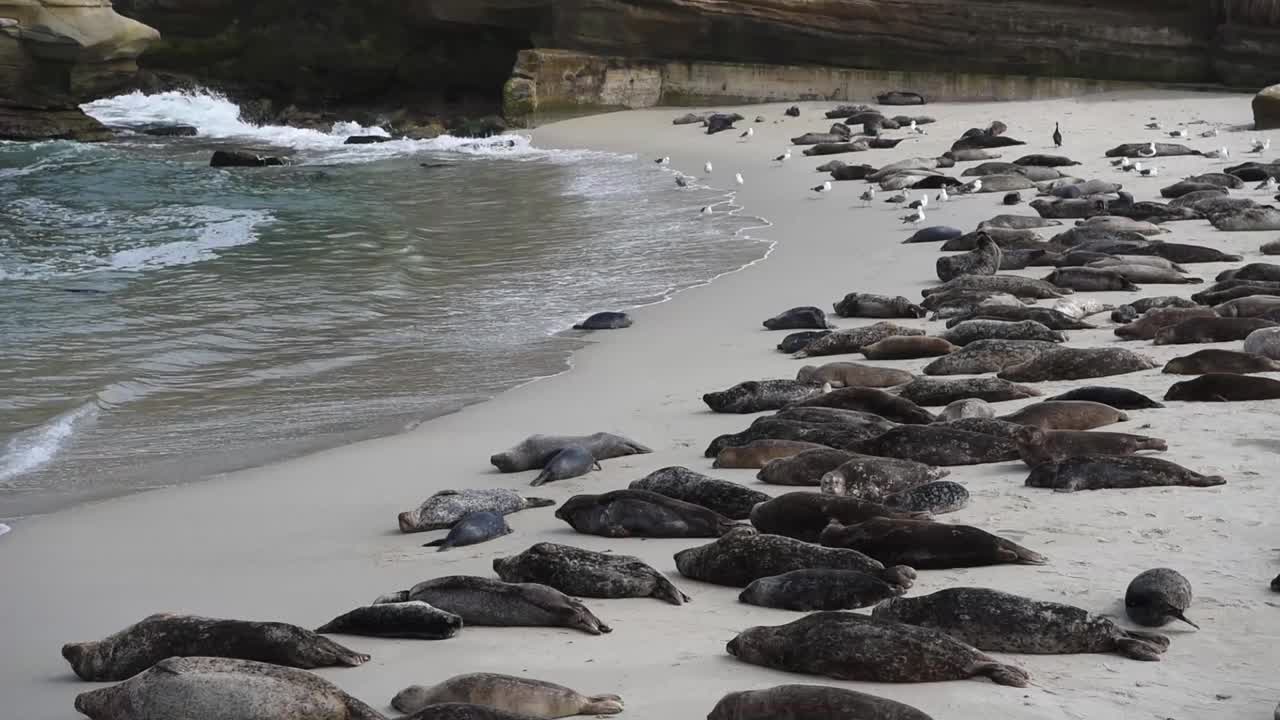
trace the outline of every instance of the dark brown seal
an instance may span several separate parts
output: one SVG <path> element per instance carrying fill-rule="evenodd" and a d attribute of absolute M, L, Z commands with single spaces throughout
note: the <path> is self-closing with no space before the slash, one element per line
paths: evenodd
<path fill-rule="evenodd" d="M 1280 323 L 1258 318 L 1214 317 L 1199 317 L 1182 321 L 1175 325 L 1163 328 L 1154 337 L 1154 345 L 1225 342 L 1244 339 L 1257 329 L 1280 326 Z"/>
<path fill-rule="evenodd" d="M 1179 620 L 1199 629 L 1198 625 L 1186 617 L 1185 612 L 1192 603 L 1192 589 L 1188 579 L 1173 569 L 1157 568 L 1143 572 L 1132 580 L 1126 591 L 1125 606 L 1127 616 L 1137 624 L 1150 627 L 1161 627 L 1175 620 Z"/>
<path fill-rule="evenodd" d="M 585 494 L 573 496 L 557 509 L 555 516 L 564 521 L 580 533 L 611 537 L 718 537 L 737 525 L 734 521 L 705 507 L 681 501 L 654 492 L 627 489 L 598 494 Z"/>
<path fill-rule="evenodd" d="M 946 355 L 959 348 L 942 338 L 923 336 L 893 336 L 862 348 L 862 353 L 868 360 L 895 360 L 929 358 Z"/>
<path fill-rule="evenodd" d="M 1244 374 L 1280 371 L 1280 362 L 1258 354 L 1222 349 L 1206 349 L 1172 359 L 1165 365 L 1163 372 L 1169 374 L 1199 375 L 1212 373 L 1223 374 Z"/>
<path fill-rule="evenodd" d="M 996 419 L 1008 422 L 1039 427 L 1048 430 L 1089 430 L 1111 424 L 1129 420 L 1128 414 L 1101 403 L 1086 401 L 1046 401 L 1026 405 L 1018 411 Z"/>
<path fill-rule="evenodd" d="M 1205 476 L 1169 461 L 1147 456 L 1115 456 L 1086 455 L 1068 458 L 1058 462 L 1044 463 L 1033 468 L 1025 483 L 1029 487 L 1049 488 L 1061 492 L 1072 492 L 1082 490 L 1119 489 L 1178 486 L 1209 487 L 1226 484 L 1225 479 L 1220 476 Z"/>
<path fill-rule="evenodd" d="M 910 588 L 916 575 L 912 568 L 901 566 L 887 568 L 881 563 L 857 551 L 823 547 L 782 536 L 761 534 L 752 528 L 739 527 L 710 544 L 684 550 L 673 555 L 680 574 L 691 579 L 727 586 L 743 588 L 758 579 L 783 574 L 794 570 L 817 569 L 855 570 L 876 576 L 893 585 Z"/>
<path fill-rule="evenodd" d="M 708 716 L 707 720 L 834 720 L 853 719 L 878 720 L 932 720 L 929 715 L 899 702 L 850 690 L 825 686 L 805 685 L 784 685 L 766 689 L 728 693 L 719 701 Z"/>
<path fill-rule="evenodd" d="M 747 519 L 753 506 L 770 498 L 767 494 L 751 489 L 739 484 L 706 476 L 683 467 L 675 466 L 660 469 L 630 484 L 629 489 L 653 492 L 678 500 L 702 506 L 734 520 Z"/>
<path fill-rule="evenodd" d="M 1164 397 L 1165 400 L 1212 402 L 1226 402 L 1280 399 L 1280 381 L 1258 376 L 1223 373 L 1208 373 L 1193 379 L 1177 383 L 1171 386 Z"/>
<path fill-rule="evenodd" d="M 766 484 L 789 486 L 819 486 L 823 476 L 856 456 L 854 453 L 830 448 L 823 448 L 805 451 L 793 456 L 772 461 L 759 471 L 756 478 Z"/>
<path fill-rule="evenodd" d="M 911 517 L 920 517 L 921 513 L 907 513 L 891 510 L 884 506 L 850 497 L 820 493 L 799 491 L 784 494 L 755 506 L 751 513 L 751 523 L 759 531 L 768 534 L 785 536 L 808 542 L 817 542 L 823 531 L 833 520 L 847 525 L 878 517 L 904 518 Z"/>
<path fill-rule="evenodd" d="M 688 602 L 690 598 L 673 585 L 663 574 L 636 557 L 595 552 L 561 544 L 543 542 L 534 545 L 518 555 L 494 559 L 492 564 L 495 574 L 505 582 L 542 584 L 572 596 L 613 599 L 617 598 L 650 597 L 676 605 Z"/>
<path fill-rule="evenodd" d="M 763 439 L 753 441 L 744 446 L 723 448 L 717 455 L 712 467 L 734 469 L 761 469 L 774 460 L 790 457 L 805 451 L 822 448 L 820 444 L 802 441 Z"/>
<path fill-rule="evenodd" d="M 406 591 L 399 591 L 377 598 L 373 604 L 397 603 L 419 601 L 460 616 L 467 626 L 544 626 L 573 628 L 594 635 L 611 632 L 611 628 L 605 624 L 580 602 L 551 587 L 533 583 L 511 583 L 475 576 L 448 576 L 421 582 Z"/>
<path fill-rule="evenodd" d="M 844 526 L 834 522 L 821 533 L 820 541 L 825 546 L 857 550 L 883 563 L 906 564 L 919 569 L 941 569 L 984 566 L 1000 564 L 1043 564 L 1048 561 L 1045 557 L 1008 540 L 975 527 L 927 521 L 890 518 L 874 518 L 857 524 Z"/>
<path fill-rule="evenodd" d="M 1030 467 L 1049 462 L 1056 462 L 1080 455 L 1131 455 L 1141 451 L 1167 451 L 1167 442 L 1161 439 L 1131 434 L 1090 431 L 1043 430 L 1032 426 L 1024 426 L 1017 439 L 1021 460 Z"/>

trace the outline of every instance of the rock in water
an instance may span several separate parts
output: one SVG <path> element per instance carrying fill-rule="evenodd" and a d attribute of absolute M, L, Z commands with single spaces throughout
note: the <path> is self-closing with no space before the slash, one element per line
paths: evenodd
<path fill-rule="evenodd" d="M 281 166 L 286 164 L 285 159 L 275 156 L 262 156 L 244 151 L 232 151 L 218 150 L 213 153 L 210 162 L 210 167 L 254 167 Z"/>

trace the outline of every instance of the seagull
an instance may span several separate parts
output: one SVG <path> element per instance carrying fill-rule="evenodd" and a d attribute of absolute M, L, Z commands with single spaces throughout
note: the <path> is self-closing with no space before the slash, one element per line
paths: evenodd
<path fill-rule="evenodd" d="M 865 202 L 868 206 L 875 200 L 876 190 L 873 185 L 861 194 L 860 199 Z"/>
<path fill-rule="evenodd" d="M 1157 153 L 1156 144 L 1153 142 L 1146 148 L 1138 150 L 1138 154 L 1140 157 L 1147 158 L 1154 157 Z"/>
<path fill-rule="evenodd" d="M 676 186 L 683 188 L 688 186 L 688 180 L 684 175 L 680 175 L 676 176 Z"/>
<path fill-rule="evenodd" d="M 1258 184 L 1255 188 L 1257 190 L 1263 190 L 1273 192 L 1276 190 L 1278 184 L 1275 178 L 1269 176 L 1266 180 Z"/>
<path fill-rule="evenodd" d="M 1188 132 L 1184 129 L 1178 129 L 1168 133 L 1170 137 L 1175 138 L 1184 138 L 1188 137 Z"/>
<path fill-rule="evenodd" d="M 713 168 L 712 163 L 709 161 L 704 164 L 704 170 L 707 174 L 711 174 L 713 172 Z"/>
<path fill-rule="evenodd" d="M 1203 132 L 1199 135 L 1203 138 L 1216 137 L 1220 134 L 1218 128 L 1214 128 Z"/>
<path fill-rule="evenodd" d="M 700 210 L 700 214 L 704 216 L 708 216 L 713 214 L 713 210 L 711 206 L 705 206 Z"/>
<path fill-rule="evenodd" d="M 665 156 L 654 160 L 655 164 L 666 166 L 670 163 L 670 156 Z"/>
<path fill-rule="evenodd" d="M 1062 147 L 1063 137 L 1060 131 L 1059 123 L 1055 122 L 1055 129 L 1052 135 L 1052 138 L 1056 147 Z"/>
<path fill-rule="evenodd" d="M 740 135 L 740 139 L 746 139 L 752 137 L 754 134 L 754 128 L 748 128 Z"/>
<path fill-rule="evenodd" d="M 1145 177 L 1154 177 L 1158 175 L 1158 167 L 1152 167 L 1139 170 L 1140 174 Z"/>
<path fill-rule="evenodd" d="M 983 184 L 980 178 L 979 178 L 966 185 L 960 187 L 961 191 L 967 193 L 976 193 L 980 191 Z"/>
<path fill-rule="evenodd" d="M 1270 139 L 1268 138 L 1263 140 L 1254 140 L 1252 144 L 1252 152 L 1257 153 L 1263 152 L 1269 149 L 1270 145 Z"/>
<path fill-rule="evenodd" d="M 1131 167 L 1132 170 L 1140 174 L 1142 174 L 1144 170 L 1141 162 L 1134 162 Z"/>
<path fill-rule="evenodd" d="M 826 193 L 831 191 L 832 186 L 830 181 L 826 181 L 820 185 L 813 187 L 812 191 L 819 193 Z"/>
<path fill-rule="evenodd" d="M 736 183 L 740 186 L 744 184 L 744 177 L 739 173 L 735 173 L 735 179 Z"/>
<path fill-rule="evenodd" d="M 1120 160 L 1120 167 L 1123 171 L 1127 172 L 1133 169 L 1134 164 L 1132 160 L 1126 156 Z"/>
<path fill-rule="evenodd" d="M 928 198 L 927 194 L 922 194 L 921 198 L 918 200 L 912 202 L 907 206 L 913 209 L 924 209 L 928 204 Z"/>
<path fill-rule="evenodd" d="M 925 220 L 924 207 L 916 207 L 915 212 L 901 218 L 903 223 L 909 223 L 918 224 Z"/>
<path fill-rule="evenodd" d="M 782 155 L 776 156 L 773 160 L 776 162 L 785 162 L 791 158 L 791 149 L 786 149 Z"/>
<path fill-rule="evenodd" d="M 940 203 L 945 203 L 949 201 L 950 197 L 945 186 L 940 189 L 940 191 L 936 197 L 937 201 Z"/>
<path fill-rule="evenodd" d="M 1127 161 L 1127 157 L 1123 157 L 1125 158 L 1120 158 L 1111 160 L 1110 163 L 1114 168 L 1120 166 Z"/>

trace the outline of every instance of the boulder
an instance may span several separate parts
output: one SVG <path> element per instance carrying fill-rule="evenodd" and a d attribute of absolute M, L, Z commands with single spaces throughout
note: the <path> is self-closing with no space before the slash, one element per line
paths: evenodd
<path fill-rule="evenodd" d="M 1252 108 L 1254 119 L 1254 130 L 1266 130 L 1280 128 L 1280 84 L 1267 87 L 1256 94 L 1252 101 Z"/>
<path fill-rule="evenodd" d="M 213 153 L 210 162 L 210 167 L 254 167 L 281 166 L 287 164 L 283 158 L 272 156 L 261 156 L 251 152 L 234 150 L 218 150 Z"/>

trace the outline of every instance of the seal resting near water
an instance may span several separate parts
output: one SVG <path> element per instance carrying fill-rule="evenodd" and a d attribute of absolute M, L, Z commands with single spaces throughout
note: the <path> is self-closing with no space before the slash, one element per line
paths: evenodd
<path fill-rule="evenodd" d="M 1125 630 L 1111 620 L 1065 604 L 1041 601 L 985 588 L 961 587 L 946 589 L 927 595 L 908 598 L 898 597 L 889 599 L 873 609 L 872 618 L 934 629 L 983 651 L 1037 654 L 1119 653 L 1135 660 L 1156 661 L 1169 647 L 1169 639 L 1161 635 Z"/>
<path fill-rule="evenodd" d="M 755 505 L 770 499 L 769 495 L 746 487 L 737 483 L 709 477 L 683 467 L 674 466 L 660 469 L 630 484 L 629 489 L 653 492 L 685 502 L 702 506 L 733 520 L 746 519 Z"/>
<path fill-rule="evenodd" d="M 786 671 L 824 676 L 836 679 L 875 682 L 932 682 L 984 676 L 999 684 L 1025 688 L 1029 683 L 1028 674 L 1016 667 L 1000 663 L 974 648 L 938 631 L 844 612 L 817 612 L 781 626 L 756 626 L 743 631 L 727 644 L 726 651 L 743 662 Z"/>
<path fill-rule="evenodd" d="M 825 314 L 819 307 L 805 306 L 790 309 L 762 322 L 765 328 L 772 331 L 781 330 L 800 330 L 811 329 L 820 330 L 833 327 L 826 319 Z"/>
<path fill-rule="evenodd" d="M 903 327 L 888 321 L 881 321 L 871 325 L 837 331 L 816 339 L 795 354 L 796 358 L 801 358 L 845 354 L 860 352 L 863 347 L 873 344 L 887 337 L 903 335 L 925 335 L 924 331 L 920 329 Z"/>
<path fill-rule="evenodd" d="M 592 315 L 580 323 L 573 326 L 574 329 L 583 330 L 597 330 L 624 329 L 630 327 L 633 323 L 632 319 L 624 312 L 600 312 Z"/>
<path fill-rule="evenodd" d="M 870 502 L 881 502 L 886 498 L 949 475 L 950 470 L 911 460 L 863 455 L 856 455 L 820 478 L 820 486 L 823 493 L 857 498 Z"/>
<path fill-rule="evenodd" d="M 835 520 L 821 533 L 820 541 L 823 546 L 857 550 L 885 564 L 903 564 L 919 569 L 944 569 L 1002 564 L 1043 564 L 1048 561 L 1045 557 L 1013 542 L 975 527 L 919 520 L 880 517 L 871 519 L 852 525 L 841 525 Z"/>
<path fill-rule="evenodd" d="M 1007 367 L 1020 364 L 1059 346 L 1052 341 L 987 339 L 971 342 L 959 350 L 933 361 L 922 370 L 923 374 L 930 376 L 968 374 L 980 374 L 1000 371 Z"/>
<path fill-rule="evenodd" d="M 502 488 L 484 489 L 443 490 L 435 493 L 414 510 L 400 513 L 397 519 L 401 532 L 410 533 L 450 528 L 465 516 L 474 512 L 492 511 L 506 515 L 529 508 L 552 506 L 556 503 L 549 499 L 533 497 L 522 497 L 514 491 Z"/>
<path fill-rule="evenodd" d="M 932 720 L 928 714 L 899 702 L 850 690 L 826 686 L 804 685 L 783 685 L 767 689 L 729 693 L 719 701 L 708 716 L 708 720 Z"/>
<path fill-rule="evenodd" d="M 578 477 L 586 474 L 594 469 L 599 471 L 602 467 L 588 448 L 576 445 L 572 445 L 562 449 L 551 458 L 539 474 L 530 482 L 531 486 L 541 486 L 547 482 Z"/>
<path fill-rule="evenodd" d="M 1280 381 L 1263 377 L 1223 373 L 1207 373 L 1191 380 L 1175 383 L 1166 393 L 1164 400 L 1212 402 L 1228 402 L 1280 399 Z"/>
<path fill-rule="evenodd" d="M 779 575 L 796 570 L 817 569 L 854 570 L 876 576 L 893 585 L 909 589 L 916 576 L 914 569 L 904 566 L 886 567 L 881 563 L 857 551 L 823 547 L 784 536 L 761 534 L 753 528 L 739 526 L 712 543 L 678 552 L 674 556 L 676 566 L 681 575 L 691 579 L 726 586 L 744 588 L 752 582 L 761 578 Z"/>
<path fill-rule="evenodd" d="M 477 544 L 512 533 L 502 514 L 488 511 L 468 513 L 450 529 L 447 537 L 426 543 L 423 547 L 437 547 L 439 551 L 444 551 L 452 548 Z"/>
<path fill-rule="evenodd" d="M 439 640 L 454 637 L 463 627 L 463 621 L 460 616 L 434 607 L 419 600 L 393 603 L 378 604 L 357 608 L 334 619 L 319 628 L 317 632 L 375 637 L 432 640 Z"/>
<path fill-rule="evenodd" d="M 1026 480 L 1026 486 L 1052 489 L 1059 492 L 1072 492 L 1081 490 L 1124 489 L 1173 486 L 1208 487 L 1222 485 L 1227 482 L 1220 476 L 1205 476 L 1169 461 L 1147 456 L 1120 456 L 1084 455 L 1035 466 Z"/>
<path fill-rule="evenodd" d="M 737 525 L 734 521 L 707 508 L 648 491 L 626 489 L 596 495 L 586 494 L 573 496 L 557 509 L 556 516 L 580 533 L 619 538 L 624 537 L 719 537 Z"/>
<path fill-rule="evenodd" d="M 416 713 L 431 705 L 450 703 L 470 703 L 532 718 L 558 718 L 576 715 L 609 715 L 623 712 L 622 697 L 613 694 L 585 696 L 567 687 L 539 680 L 492 673 L 471 673 L 455 676 L 433 686 L 413 685 L 401 690 L 391 701 L 392 707 L 403 713 Z"/>
<path fill-rule="evenodd" d="M 1192 590 L 1189 581 L 1177 571 L 1165 567 L 1144 571 L 1134 578 L 1126 590 L 1125 601 L 1126 614 L 1133 623 L 1150 627 L 1162 627 L 1175 620 L 1179 620 L 1199 629 L 1198 625 L 1187 618 L 1184 613 L 1190 606 L 1192 599 Z"/>
<path fill-rule="evenodd" d="M 491 456 L 490 461 L 500 472 L 509 473 L 543 468 L 559 451 L 570 446 L 580 446 L 589 450 L 596 461 L 637 454 L 652 453 L 651 449 L 625 437 L 602 432 L 586 436 L 533 435 L 506 451 Z"/>
<path fill-rule="evenodd" d="M 202 656 L 252 660 L 290 667 L 311 668 L 330 666 L 357 666 L 369 660 L 369 655 L 356 652 L 307 629 L 285 623 L 230 620 L 190 615 L 159 613 L 150 616 L 99 641 L 64 644 L 61 653 L 81 680 L 100 682 L 126 680 L 166 658 Z"/>
<path fill-rule="evenodd" d="M 1085 401 L 1046 401 L 1025 406 L 1017 411 L 996 419 L 1012 423 L 1035 426 L 1047 430 L 1089 430 L 1111 424 L 1126 421 L 1130 418 L 1126 413 L 1101 403 Z"/>
<path fill-rule="evenodd" d="M 386 720 L 382 714 L 316 675 L 305 671 L 257 661 L 211 657 L 170 657 L 119 684 L 78 694 L 74 709 L 94 720 L 173 720 L 178 717 L 206 720 L 279 720 L 283 718 L 305 718 L 309 720 Z"/>
<path fill-rule="evenodd" d="M 874 605 L 882 600 L 903 594 L 906 589 L 885 582 L 878 578 L 858 571 L 822 569 L 818 570 L 797 570 L 777 576 L 762 578 L 751 583 L 739 595 L 740 602 L 757 606 L 797 611 L 850 610 Z"/>
<path fill-rule="evenodd" d="M 511 583 L 537 583 L 553 588 L 569 595 L 604 599 L 652 597 L 678 606 L 691 599 L 673 585 L 664 575 L 636 557 L 595 552 L 561 544 L 543 542 L 534 545 L 518 555 L 493 560 L 492 569 L 503 581 Z"/>
<path fill-rule="evenodd" d="M 1049 462 L 1056 462 L 1072 457 L 1083 455 L 1130 455 L 1143 451 L 1167 451 L 1167 442 L 1161 439 L 1131 434 L 1090 431 L 1043 430 L 1032 426 L 1023 426 L 1016 439 L 1022 461 L 1030 467 Z"/>
<path fill-rule="evenodd" d="M 878 517 L 891 517 L 895 518 L 920 517 L 918 513 L 906 513 L 890 510 L 880 505 L 850 497 L 819 493 L 799 491 L 784 494 L 757 505 L 751 512 L 751 523 L 760 532 L 794 538 L 808 542 L 817 542 L 824 529 L 833 521 L 848 524 L 858 523 Z"/>
<path fill-rule="evenodd" d="M 461 617 L 467 626 L 535 626 L 566 627 L 597 635 L 613 631 L 581 603 L 559 591 L 547 586 L 533 583 L 511 583 L 475 576 L 448 576 L 422 582 L 405 591 L 400 591 L 377 598 L 373 604 L 399 603 L 418 600 Z"/>
<path fill-rule="evenodd" d="M 921 318 L 926 314 L 924 309 L 901 296 L 891 296 L 856 292 L 847 294 L 843 299 L 835 303 L 833 308 L 838 317 L 880 318 Z"/>
<path fill-rule="evenodd" d="M 766 411 L 778 410 L 795 403 L 821 396 L 823 392 L 823 386 L 796 380 L 773 379 L 741 382 L 726 390 L 704 394 L 702 398 L 704 402 L 713 412 L 745 414 Z"/>

